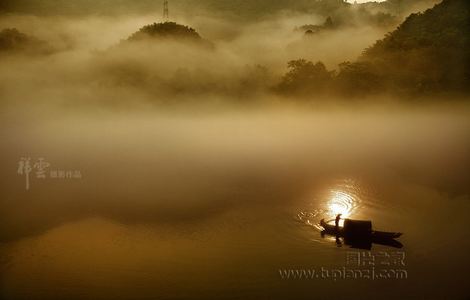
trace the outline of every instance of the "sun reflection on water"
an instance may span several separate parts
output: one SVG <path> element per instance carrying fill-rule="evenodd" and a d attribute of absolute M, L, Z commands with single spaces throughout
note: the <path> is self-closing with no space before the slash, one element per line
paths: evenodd
<path fill-rule="evenodd" d="M 320 230 L 324 229 L 319 225 L 320 219 L 324 219 L 330 223 L 334 223 L 336 215 L 341 214 L 342 219 L 338 225 L 342 226 L 345 218 L 351 218 L 358 217 L 358 212 L 361 202 L 361 196 L 362 190 L 361 186 L 352 180 L 345 180 L 340 183 L 335 185 L 326 191 L 327 193 L 319 196 L 314 208 L 308 210 L 302 211 L 297 214 L 297 219 L 306 225 L 312 226 Z"/>
<path fill-rule="evenodd" d="M 328 209 L 327 213 L 328 217 L 335 218 L 337 214 L 341 214 L 342 219 L 338 225 L 342 226 L 344 222 L 344 218 L 351 217 L 355 212 L 358 206 L 359 201 L 353 194 L 346 192 L 342 190 L 331 190 L 331 197 L 327 204 Z"/>
<path fill-rule="evenodd" d="M 354 198 L 350 195 L 344 192 L 340 191 L 332 191 L 332 197 L 329 202 L 328 205 L 330 213 L 334 215 L 341 214 L 342 214 L 342 217 L 348 217 L 352 211 L 354 207 Z"/>

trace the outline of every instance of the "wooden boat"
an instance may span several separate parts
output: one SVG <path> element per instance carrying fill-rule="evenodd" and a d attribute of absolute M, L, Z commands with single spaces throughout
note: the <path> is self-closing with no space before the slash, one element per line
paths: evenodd
<path fill-rule="evenodd" d="M 372 239 L 373 242 L 378 242 L 382 240 L 387 240 L 394 239 L 400 237 L 403 233 L 395 232 L 387 232 L 372 230 L 372 225 L 371 221 L 367 221 L 346 219 L 344 221 L 344 225 L 339 227 L 337 231 L 334 224 L 328 224 L 323 218 L 320 222 L 320 224 L 324 229 L 324 234 L 335 235 L 352 239 L 365 238 Z"/>

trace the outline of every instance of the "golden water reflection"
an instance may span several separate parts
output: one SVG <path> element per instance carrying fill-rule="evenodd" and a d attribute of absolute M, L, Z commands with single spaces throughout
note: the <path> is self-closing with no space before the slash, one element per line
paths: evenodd
<path fill-rule="evenodd" d="M 319 225 L 320 219 L 324 219 L 333 224 L 335 218 L 339 213 L 343 219 L 340 221 L 339 225 L 342 226 L 345 218 L 355 218 L 360 217 L 360 211 L 363 191 L 360 184 L 353 180 L 344 180 L 331 186 L 327 189 L 317 198 L 319 201 L 311 203 L 312 207 L 310 209 L 301 211 L 296 216 L 299 221 L 306 225 L 312 226 L 320 230 L 324 229 Z"/>
<path fill-rule="evenodd" d="M 327 214 L 328 218 L 335 218 L 337 214 L 341 214 L 342 219 L 339 225 L 342 226 L 345 218 L 351 217 L 356 213 L 359 206 L 360 201 L 358 197 L 354 193 L 350 192 L 348 187 L 348 189 L 335 189 L 330 191 L 331 196 L 330 197 L 327 204 Z"/>

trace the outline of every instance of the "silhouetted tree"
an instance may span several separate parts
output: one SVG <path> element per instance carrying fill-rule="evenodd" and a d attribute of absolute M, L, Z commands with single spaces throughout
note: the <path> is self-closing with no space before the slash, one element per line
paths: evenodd
<path fill-rule="evenodd" d="M 357 62 L 353 63 L 349 62 L 344 62 L 339 65 L 340 71 L 335 79 L 336 87 L 339 92 L 343 92 L 349 94 L 362 94 L 381 91 L 382 85 L 380 77 L 377 71 L 371 63 L 363 62 Z"/>
<path fill-rule="evenodd" d="M 0 52 L 14 54 L 26 53 L 29 54 L 48 54 L 53 52 L 52 47 L 47 43 L 32 36 L 23 33 L 19 31 L 15 28 L 7 28 L 0 31 Z"/>
<path fill-rule="evenodd" d="M 327 29 L 331 29 L 334 28 L 334 24 L 332 18 L 329 16 L 328 16 L 323 26 L 323 27 Z"/>
<path fill-rule="evenodd" d="M 289 71 L 284 75 L 280 83 L 277 85 L 276 89 L 280 94 L 295 95 L 311 93 L 323 92 L 327 86 L 331 83 L 333 72 L 328 71 L 322 62 L 313 63 L 304 59 L 299 59 L 288 62 L 288 67 Z"/>

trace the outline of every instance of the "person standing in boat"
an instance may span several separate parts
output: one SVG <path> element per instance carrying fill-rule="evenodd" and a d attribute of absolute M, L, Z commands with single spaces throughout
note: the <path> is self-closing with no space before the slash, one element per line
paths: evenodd
<path fill-rule="evenodd" d="M 336 218 L 335 219 L 335 229 L 336 241 L 337 247 L 341 247 L 342 245 L 341 241 L 339 237 L 339 223 L 342 214 L 337 214 Z"/>
<path fill-rule="evenodd" d="M 335 230 L 337 234 L 339 231 L 339 222 L 341 218 L 341 215 L 343 214 L 337 214 L 336 218 L 335 219 Z"/>

